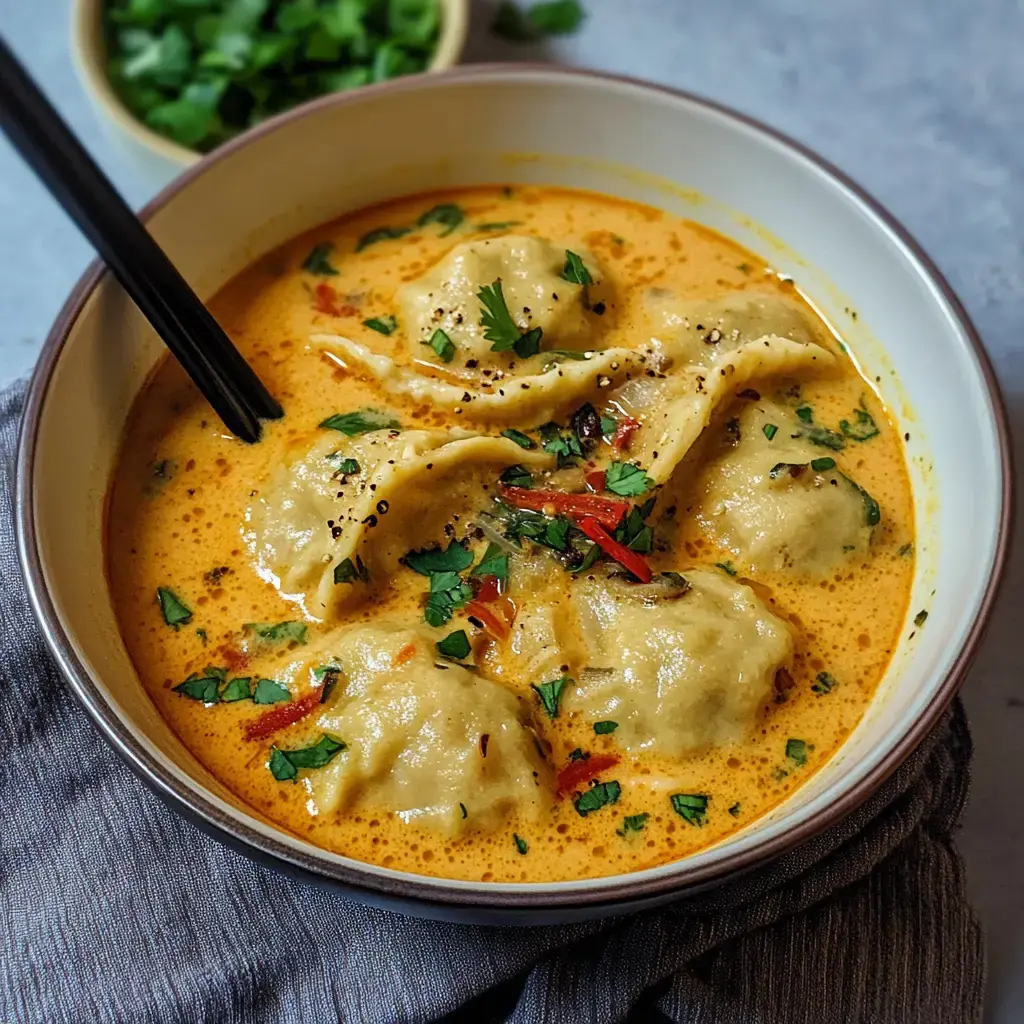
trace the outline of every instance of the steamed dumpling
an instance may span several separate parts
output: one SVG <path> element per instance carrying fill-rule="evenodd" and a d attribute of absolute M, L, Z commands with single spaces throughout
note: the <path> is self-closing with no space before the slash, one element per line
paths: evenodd
<path fill-rule="evenodd" d="M 517 464 L 540 467 L 553 461 L 544 452 L 526 451 L 507 438 L 481 436 L 458 430 L 384 430 L 349 437 L 328 431 L 303 456 L 276 471 L 247 508 L 245 534 L 258 573 L 288 597 L 301 599 L 308 614 L 320 619 L 367 581 L 359 579 L 335 582 L 335 569 L 348 559 L 360 558 L 371 581 L 386 576 L 409 549 L 439 538 L 453 513 L 488 499 L 482 487 L 484 467 L 493 479 L 493 467 Z M 346 460 L 353 460 L 357 468 L 346 474 Z M 431 500 L 437 493 L 445 493 L 445 502 Z"/>
<path fill-rule="evenodd" d="M 730 550 L 750 572 L 783 571 L 823 576 L 851 558 L 862 558 L 867 552 L 873 532 L 865 496 L 828 461 L 835 462 L 836 452 L 812 444 L 790 409 L 768 402 L 747 403 L 730 430 L 724 431 L 697 483 L 696 519 L 719 546 Z M 797 469 L 776 469 L 773 479 L 772 468 L 786 464 Z M 811 465 L 818 459 L 818 471 Z"/>
<path fill-rule="evenodd" d="M 620 347 L 591 353 L 583 360 L 560 360 L 551 364 L 538 357 L 530 372 L 499 377 L 482 377 L 472 385 L 454 384 L 400 365 L 388 356 L 375 353 L 365 346 L 337 335 L 313 335 L 310 342 L 335 356 L 347 368 L 367 375 L 379 383 L 388 395 L 424 402 L 448 410 L 464 410 L 467 415 L 483 420 L 497 420 L 520 423 L 536 423 L 554 419 L 562 412 L 642 371 L 646 356 Z"/>
<path fill-rule="evenodd" d="M 423 276 L 403 286 L 398 293 L 402 322 L 412 357 L 432 362 L 447 372 L 461 375 L 469 360 L 475 361 L 471 376 L 474 380 L 482 367 L 508 367 L 510 354 L 491 351 L 492 342 L 484 337 L 478 291 L 500 279 L 508 311 L 522 332 L 539 327 L 543 330 L 542 348 L 585 348 L 591 328 L 583 307 L 583 288 L 560 277 L 566 261 L 566 249 L 542 238 L 512 234 L 460 243 Z M 419 344 L 429 339 L 438 328 L 444 331 L 455 345 L 455 359 L 449 364 L 442 363 L 429 347 Z M 588 256 L 587 265 L 592 272 L 597 268 Z M 535 362 L 544 356 L 531 357 Z"/>
<path fill-rule="evenodd" d="M 617 410 L 638 419 L 642 425 L 634 435 L 628 451 L 629 460 L 639 463 L 656 483 L 664 483 L 709 423 L 715 410 L 756 379 L 817 369 L 826 370 L 835 366 L 835 356 L 817 344 L 806 344 L 774 335 L 769 335 L 744 344 L 728 353 L 713 368 L 691 367 L 667 377 L 641 378 L 628 382 L 609 396 L 609 404 Z"/>
<path fill-rule="evenodd" d="M 645 296 L 645 307 L 652 347 L 674 366 L 690 364 L 711 365 L 746 343 L 770 334 L 807 344 L 817 341 L 815 334 L 804 311 L 797 302 L 780 295 L 767 292 L 745 291 L 730 293 L 717 299 L 684 300 L 666 288 L 651 288 Z"/>
<path fill-rule="evenodd" d="M 548 771 L 529 723 L 527 706 L 506 688 L 454 663 L 437 664 L 434 635 L 429 629 L 376 626 L 357 627 L 342 634 L 334 645 L 344 674 L 344 691 L 339 684 L 318 720 L 319 728 L 341 738 L 348 748 L 327 767 L 309 775 L 307 783 L 320 813 L 343 813 L 355 803 L 388 810 L 406 821 L 434 827 L 453 834 L 465 829 L 493 829 L 503 827 L 510 815 L 534 817 L 549 801 Z"/>
<path fill-rule="evenodd" d="M 715 570 L 693 569 L 683 573 L 689 588 L 662 579 L 645 587 L 595 575 L 578 581 L 572 588 L 572 600 L 589 662 L 568 705 L 591 721 L 612 720 L 618 722 L 616 745 L 631 752 L 648 750 L 680 757 L 703 748 L 738 742 L 751 729 L 760 708 L 770 700 L 775 672 L 792 658 L 794 643 L 788 628 L 750 588 Z"/>

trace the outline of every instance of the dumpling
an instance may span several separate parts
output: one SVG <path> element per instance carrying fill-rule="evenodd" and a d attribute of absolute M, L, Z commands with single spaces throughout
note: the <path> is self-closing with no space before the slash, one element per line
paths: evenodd
<path fill-rule="evenodd" d="M 511 815 L 534 817 L 550 802 L 549 772 L 529 722 L 528 706 L 503 686 L 456 664 L 436 664 L 434 635 L 429 630 L 379 625 L 354 627 L 340 635 L 335 644 L 344 674 L 344 689 L 339 685 L 316 722 L 321 729 L 342 738 L 348 748 L 325 768 L 310 774 L 305 781 L 320 813 L 342 813 L 355 803 L 388 810 L 407 822 L 421 824 L 455 834 L 465 829 L 495 829 L 503 826 Z"/>
<path fill-rule="evenodd" d="M 536 423 L 554 419 L 566 408 L 577 405 L 587 396 L 621 383 L 640 371 L 647 357 L 642 354 L 618 348 L 590 353 L 585 360 L 561 360 L 543 369 L 544 364 L 537 365 L 535 373 L 481 379 L 470 386 L 452 384 L 440 378 L 419 373 L 344 337 L 333 335 L 313 335 L 310 342 L 331 354 L 345 367 L 367 375 L 378 382 L 387 394 L 425 402 L 450 410 L 462 410 L 477 419 Z"/>
<path fill-rule="evenodd" d="M 539 327 L 543 330 L 542 348 L 585 348 L 592 328 L 583 304 L 583 286 L 566 281 L 561 275 L 566 261 L 566 249 L 542 238 L 510 234 L 458 244 L 423 276 L 403 286 L 398 293 L 402 324 L 413 359 L 424 359 L 458 375 L 473 360 L 471 377 L 475 380 L 481 367 L 507 367 L 511 354 L 492 352 L 492 342 L 484 338 L 479 291 L 500 279 L 507 309 L 522 332 Z M 443 330 L 455 345 L 455 357 L 450 364 L 441 363 L 429 347 L 421 345 L 439 329 Z M 588 254 L 584 260 L 589 271 L 596 272 L 596 266 Z"/>
<path fill-rule="evenodd" d="M 732 292 L 717 299 L 685 300 L 666 288 L 651 288 L 645 295 L 644 306 L 652 347 L 673 365 L 712 365 L 742 345 L 767 335 L 775 335 L 806 344 L 818 341 L 806 314 L 797 302 L 775 293 L 750 291 Z"/>
<path fill-rule="evenodd" d="M 709 460 L 697 481 L 695 514 L 702 527 L 718 545 L 731 551 L 750 572 L 787 571 L 822 577 L 849 559 L 864 557 L 869 548 L 878 506 L 872 508 L 871 499 L 836 468 L 836 452 L 809 442 L 805 426 L 786 408 L 770 402 L 749 402 L 709 453 Z"/>
<path fill-rule="evenodd" d="M 384 430 L 349 437 L 331 431 L 315 443 L 303 456 L 276 471 L 256 495 L 245 515 L 245 535 L 258 575 L 274 584 L 286 597 L 301 601 L 308 615 L 321 619 L 365 583 L 386 576 L 409 549 L 438 538 L 454 513 L 488 500 L 482 473 L 484 467 L 513 465 L 548 466 L 553 459 L 541 451 L 524 451 L 511 440 L 455 430 Z M 337 568 L 351 559 L 351 569 Z"/>
<path fill-rule="evenodd" d="M 713 368 L 692 367 L 668 377 L 641 378 L 628 382 L 609 396 L 609 404 L 618 411 L 639 420 L 641 425 L 632 438 L 628 452 L 629 459 L 640 464 L 656 483 L 664 483 L 710 421 L 717 407 L 758 378 L 796 373 L 813 369 L 824 370 L 835 366 L 835 356 L 817 344 L 805 344 L 774 335 L 769 335 L 741 346 L 726 354 Z"/>
<path fill-rule="evenodd" d="M 794 643 L 788 628 L 750 588 L 716 570 L 694 569 L 683 573 L 688 587 L 667 581 L 640 586 L 596 575 L 575 582 L 571 596 L 589 661 L 567 706 L 592 721 L 611 720 L 618 722 L 616 745 L 632 752 L 648 750 L 680 757 L 702 748 L 738 742 L 751 728 L 760 708 L 770 701 L 775 673 L 792 658 Z"/>

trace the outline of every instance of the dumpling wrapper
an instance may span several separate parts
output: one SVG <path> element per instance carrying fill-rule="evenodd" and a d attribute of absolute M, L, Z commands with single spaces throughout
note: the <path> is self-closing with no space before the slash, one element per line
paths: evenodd
<path fill-rule="evenodd" d="M 709 423 L 716 409 L 758 378 L 834 368 L 836 361 L 831 353 L 816 344 L 805 344 L 774 335 L 769 335 L 743 345 L 724 356 L 713 368 L 691 367 L 663 378 L 639 378 L 629 382 L 609 396 L 609 402 L 619 410 L 638 419 L 642 425 L 633 436 L 628 451 L 629 461 L 639 463 L 656 483 L 664 483 Z"/>
<path fill-rule="evenodd" d="M 642 370 L 647 355 L 620 348 L 594 352 L 585 360 L 561 360 L 545 371 L 520 375 L 509 374 L 494 382 L 482 377 L 476 385 L 456 385 L 398 364 L 388 356 L 375 353 L 365 346 L 341 336 L 318 334 L 310 338 L 312 344 L 328 352 L 345 367 L 371 377 L 388 395 L 425 402 L 448 411 L 460 410 L 477 419 L 531 424 L 553 419 L 570 406 L 578 405 L 585 397 L 621 383 Z"/>
<path fill-rule="evenodd" d="M 460 374 L 469 358 L 477 362 L 471 376 L 475 380 L 481 368 L 505 368 L 514 354 L 492 351 L 492 342 L 484 337 L 478 291 L 500 279 L 508 311 L 522 332 L 538 327 L 543 330 L 542 347 L 584 349 L 592 328 L 583 307 L 583 287 L 560 277 L 566 261 L 566 249 L 542 238 L 512 234 L 460 243 L 424 275 L 402 286 L 397 293 L 401 323 L 413 358 L 430 360 L 450 372 Z M 444 364 L 424 343 L 439 328 L 454 342 L 457 354 L 451 364 Z M 594 275 L 598 269 L 591 256 L 580 251 L 588 269 Z"/>
<path fill-rule="evenodd" d="M 711 366 L 745 344 L 767 335 L 775 335 L 806 344 L 815 343 L 819 340 L 804 310 L 796 301 L 771 292 L 743 291 L 731 292 L 717 299 L 684 300 L 669 289 L 650 288 L 644 299 L 644 311 L 653 348 L 675 367 L 689 364 Z"/>
<path fill-rule="evenodd" d="M 771 571 L 797 572 L 821 578 L 849 560 L 866 556 L 874 529 L 867 522 L 864 496 L 836 469 L 814 471 L 809 463 L 822 458 L 840 459 L 840 454 L 814 445 L 802 435 L 801 425 L 789 409 L 767 401 L 747 404 L 738 417 L 739 439 L 735 444 L 726 439 L 708 452 L 708 459 L 697 480 L 695 517 L 717 544 L 735 554 L 737 562 L 752 573 Z M 782 471 L 772 480 L 771 469 L 782 462 L 808 467 L 795 477 Z M 770 441 L 762 429 L 770 423 L 778 428 Z"/>
<path fill-rule="evenodd" d="M 483 467 L 518 465 L 541 467 L 552 465 L 552 457 L 541 451 L 525 451 L 509 439 L 477 435 L 457 430 L 379 430 L 352 437 L 328 430 L 302 457 L 276 470 L 246 510 L 244 535 L 259 575 L 275 585 L 284 597 L 301 602 L 307 614 L 322 619 L 364 586 L 363 582 L 334 583 L 334 569 L 341 561 L 360 555 L 373 582 L 387 577 L 407 551 L 440 539 L 444 525 L 456 513 L 489 499 L 474 476 Z M 340 461 L 352 457 L 360 467 L 357 473 L 342 478 L 338 473 Z"/>
<path fill-rule="evenodd" d="M 392 812 L 404 821 L 441 830 L 453 836 L 466 829 L 498 829 L 506 825 L 511 814 L 534 819 L 551 801 L 550 774 L 529 723 L 529 708 L 506 687 L 453 663 L 439 665 L 435 650 L 436 635 L 429 630 L 377 625 L 355 627 L 338 635 L 334 644 L 344 672 L 344 691 L 339 683 L 317 721 L 319 728 L 341 738 L 348 747 L 325 768 L 309 773 L 305 782 L 320 814 L 344 813 L 356 803 Z M 397 662 L 398 653 L 412 643 L 416 653 Z M 486 735 L 486 756 L 481 744 Z"/>
<path fill-rule="evenodd" d="M 681 757 L 707 747 L 736 743 L 751 731 L 760 708 L 771 700 L 775 672 L 792 658 L 794 643 L 788 627 L 751 589 L 717 570 L 693 569 L 682 573 L 692 588 L 683 593 L 669 584 L 635 585 L 595 575 L 574 582 L 572 600 L 590 667 L 583 671 L 565 708 L 582 713 L 588 721 L 617 721 L 616 746 L 631 752 L 651 751 Z"/>

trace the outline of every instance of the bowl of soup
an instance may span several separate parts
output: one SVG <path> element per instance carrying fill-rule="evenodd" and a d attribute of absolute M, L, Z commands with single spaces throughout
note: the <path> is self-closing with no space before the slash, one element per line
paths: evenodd
<path fill-rule="evenodd" d="M 78 285 L 49 337 L 29 394 L 18 470 L 19 544 L 33 602 L 55 656 L 98 727 L 146 784 L 216 837 L 278 868 L 404 912 L 489 922 L 556 921 L 614 913 L 676 899 L 760 866 L 837 822 L 871 794 L 938 722 L 976 648 L 1004 560 L 1010 504 L 1005 420 L 988 360 L 964 312 L 940 275 L 890 217 L 832 167 L 766 128 L 700 99 L 620 79 L 549 68 L 474 67 L 328 98 L 282 116 L 224 147 L 177 181 L 144 212 L 149 227 L 286 410 L 253 446 L 230 436 L 116 284 L 97 266 Z"/>

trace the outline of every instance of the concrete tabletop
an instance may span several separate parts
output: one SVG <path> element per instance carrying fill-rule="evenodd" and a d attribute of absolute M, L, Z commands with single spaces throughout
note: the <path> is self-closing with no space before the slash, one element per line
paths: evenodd
<path fill-rule="evenodd" d="M 905 224 L 941 267 L 965 303 L 995 361 L 1015 429 L 1017 464 L 1024 464 L 1024 97 L 1024 6 L 1017 0 L 902 0 L 858 0 L 688 3 L 681 0 L 583 0 L 590 14 L 578 35 L 549 44 L 520 48 L 489 38 L 486 5 L 479 3 L 467 59 L 548 59 L 639 76 L 702 93 L 768 122 L 814 148 L 865 186 Z M 1024 1020 L 1024 800 L 1020 781 L 1024 735 L 1024 647 L 1018 638 L 1024 605 L 1024 546 L 1018 542 L 1000 604 L 981 654 L 963 689 L 976 745 L 973 792 L 958 844 L 966 859 L 968 888 L 988 934 L 990 963 L 987 1021 L 1011 1024 Z M 0 138 L 0 386 L 28 372 L 59 306 L 92 255 L 89 247 Z M 0 29 L 131 204 L 140 206 L 164 183 L 145 179 L 105 139 L 71 67 L 68 43 L 69 0 L 0 0 Z"/>

